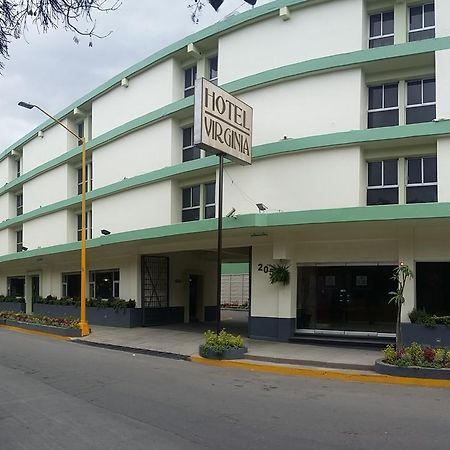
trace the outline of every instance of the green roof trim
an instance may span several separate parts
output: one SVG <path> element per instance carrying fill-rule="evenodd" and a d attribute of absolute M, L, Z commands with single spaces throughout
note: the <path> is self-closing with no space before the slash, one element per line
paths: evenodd
<path fill-rule="evenodd" d="M 224 230 L 241 229 L 249 229 L 253 231 L 257 229 L 266 230 L 272 227 L 359 222 L 372 222 L 397 220 L 437 219 L 450 218 L 450 203 L 425 203 L 423 204 L 395 205 L 369 206 L 348 208 L 328 209 L 262 214 L 257 213 L 238 216 L 234 218 L 224 218 Z M 213 232 L 217 229 L 217 218 L 198 221 L 174 224 L 158 227 L 117 233 L 93 239 L 87 241 L 87 249 L 110 245 L 135 241 L 162 238 L 168 238 L 173 236 L 190 235 Z M 22 260 L 35 257 L 62 253 L 80 250 L 80 242 L 74 242 L 49 247 L 36 249 L 0 256 L 0 263 L 4 262 Z"/>
<path fill-rule="evenodd" d="M 443 121 L 408 125 L 334 133 L 295 139 L 289 139 L 254 147 L 253 156 L 256 160 L 290 153 L 317 150 L 342 146 L 360 145 L 369 142 L 379 142 L 426 136 L 431 137 L 450 134 L 450 120 Z M 175 177 L 190 173 L 194 174 L 199 171 L 209 168 L 214 169 L 218 164 L 217 156 L 211 156 L 167 167 L 116 182 L 87 193 L 87 200 L 91 201 L 150 184 L 171 179 Z M 0 230 L 46 215 L 71 207 L 75 207 L 81 203 L 81 196 L 79 195 L 40 208 L 6 220 L 0 223 Z"/>

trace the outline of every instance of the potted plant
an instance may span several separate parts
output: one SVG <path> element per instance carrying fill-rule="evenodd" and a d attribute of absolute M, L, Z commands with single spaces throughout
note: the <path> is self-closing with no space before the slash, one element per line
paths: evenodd
<path fill-rule="evenodd" d="M 289 265 L 282 263 L 278 263 L 274 264 L 270 264 L 269 277 L 271 284 L 280 283 L 283 285 L 288 285 L 290 280 Z"/>
<path fill-rule="evenodd" d="M 212 359 L 242 359 L 248 350 L 245 346 L 241 336 L 236 336 L 223 330 L 218 334 L 210 330 L 205 333 L 205 343 L 199 346 L 199 353 L 201 357 Z"/>

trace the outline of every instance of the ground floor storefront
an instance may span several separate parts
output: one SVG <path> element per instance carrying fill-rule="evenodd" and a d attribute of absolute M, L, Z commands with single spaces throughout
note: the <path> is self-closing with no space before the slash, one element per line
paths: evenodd
<path fill-rule="evenodd" d="M 295 336 L 355 336 L 375 338 L 393 337 L 395 330 L 395 306 L 389 302 L 390 294 L 396 287 L 392 277 L 393 270 L 401 260 L 414 271 L 415 277 L 406 287 L 402 321 L 409 322 L 408 313 L 415 308 L 423 308 L 432 314 L 450 314 L 449 280 L 450 276 L 450 232 L 446 221 L 436 219 L 322 224 L 226 230 L 224 236 L 224 263 L 248 267 L 248 274 L 241 274 L 232 283 L 248 283 L 247 287 L 232 285 L 229 278 L 221 280 L 228 304 L 240 291 L 240 302 L 249 303 L 247 335 L 252 338 L 285 341 Z M 199 235 L 109 244 L 105 238 L 104 244 L 88 250 L 88 276 L 87 297 L 106 300 L 118 298 L 135 303 L 135 310 L 129 326 L 151 326 L 170 323 L 213 322 L 216 318 L 216 267 L 215 232 L 207 232 Z M 22 297 L 26 299 L 27 312 L 51 312 L 50 305 L 42 305 L 41 297 L 77 298 L 80 291 L 79 252 L 73 251 L 0 263 L 0 293 L 11 299 Z M 283 264 L 289 272 L 289 282 L 271 284 L 269 274 L 273 264 Z M 96 312 L 97 316 L 117 327 L 112 313 Z"/>

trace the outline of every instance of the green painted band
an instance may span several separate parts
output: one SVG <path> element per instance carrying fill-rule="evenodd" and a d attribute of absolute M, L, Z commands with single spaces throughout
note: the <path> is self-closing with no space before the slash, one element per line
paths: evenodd
<path fill-rule="evenodd" d="M 224 218 L 224 230 L 250 229 L 254 234 L 254 229 L 270 227 L 299 226 L 303 225 L 360 222 L 374 222 L 396 220 L 438 219 L 450 219 L 450 203 L 428 203 L 423 204 L 369 206 L 359 207 L 286 212 L 267 214 L 248 214 L 231 218 Z M 143 240 L 149 240 L 184 235 L 191 235 L 216 232 L 217 224 L 217 219 L 209 219 L 193 222 L 181 223 L 146 229 L 123 232 L 100 237 L 87 241 L 87 248 L 92 248 L 128 242 Z M 79 241 L 66 244 L 63 244 L 0 256 L 0 263 L 19 260 L 24 260 L 35 257 L 81 250 Z"/>

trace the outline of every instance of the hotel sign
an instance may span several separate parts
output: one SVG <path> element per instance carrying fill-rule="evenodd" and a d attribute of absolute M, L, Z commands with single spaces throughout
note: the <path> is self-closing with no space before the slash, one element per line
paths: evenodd
<path fill-rule="evenodd" d="M 228 158 L 240 164 L 251 164 L 252 138 L 252 125 L 253 111 L 251 107 L 209 81 L 203 78 L 196 81 L 195 92 L 194 135 L 194 145 L 207 151 L 216 154 L 222 153 Z"/>

